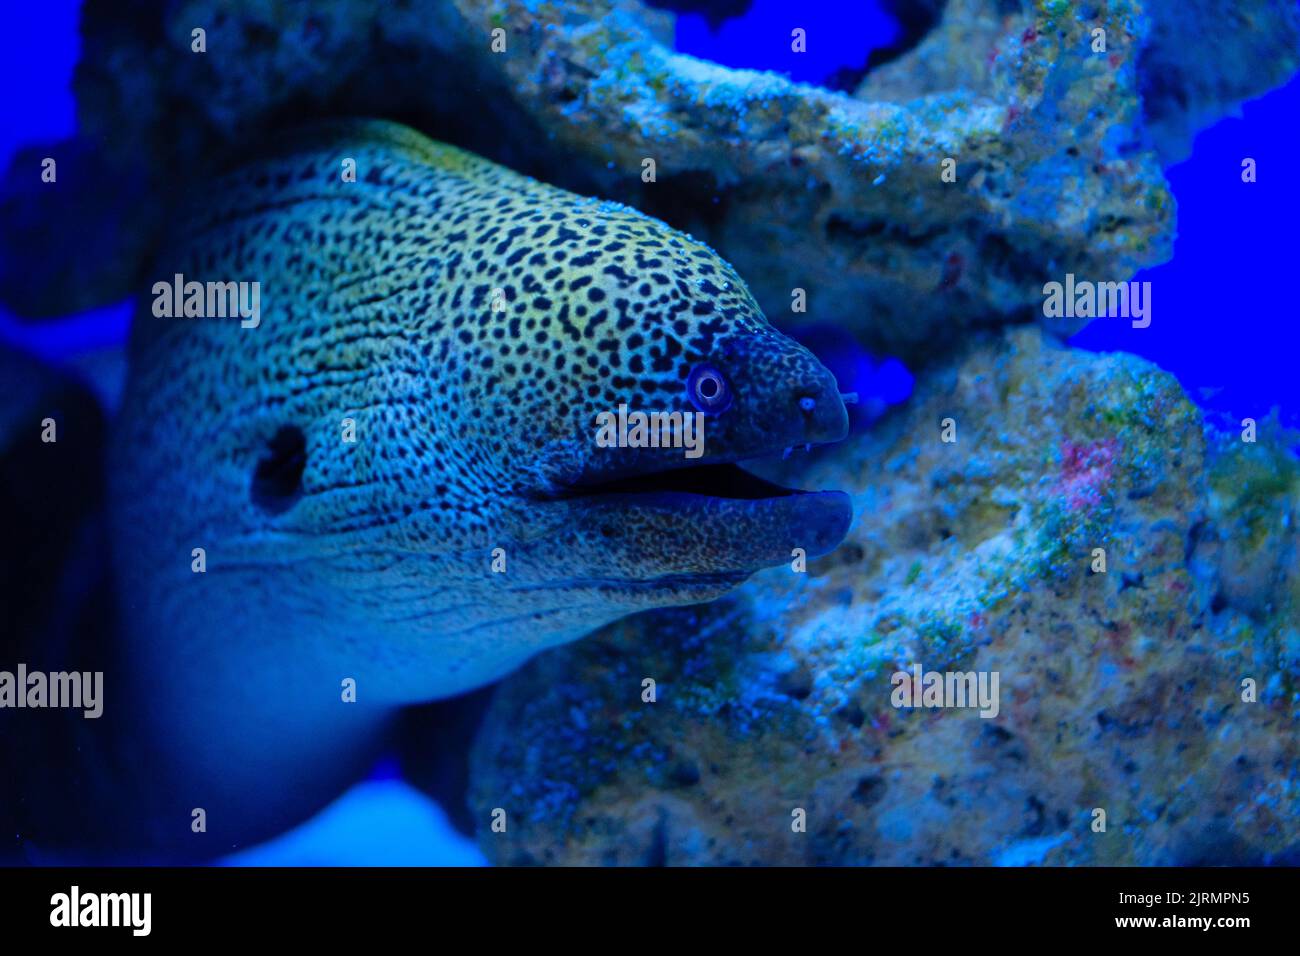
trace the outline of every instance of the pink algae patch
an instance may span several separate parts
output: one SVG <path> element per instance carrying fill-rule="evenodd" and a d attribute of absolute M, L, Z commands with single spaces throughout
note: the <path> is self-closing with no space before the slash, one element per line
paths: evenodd
<path fill-rule="evenodd" d="M 1111 482 L 1114 464 L 1118 448 L 1118 441 L 1114 438 L 1098 442 L 1079 444 L 1066 440 L 1061 443 L 1062 468 L 1057 490 L 1071 510 L 1090 509 L 1100 504 Z"/>

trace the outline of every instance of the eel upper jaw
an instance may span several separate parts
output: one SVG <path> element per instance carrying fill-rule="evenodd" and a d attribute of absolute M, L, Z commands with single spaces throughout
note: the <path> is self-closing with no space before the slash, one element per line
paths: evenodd
<path fill-rule="evenodd" d="M 785 456 L 843 440 L 849 431 L 847 413 L 836 392 L 834 411 L 820 412 L 816 422 L 787 420 L 772 430 L 749 426 L 743 439 L 733 439 L 727 451 L 690 459 L 681 448 L 585 448 L 583 468 L 555 487 L 555 496 L 569 498 L 662 492 L 674 492 L 726 499 L 757 500 L 809 494 L 785 488 L 759 478 L 739 466 L 740 461 Z"/>

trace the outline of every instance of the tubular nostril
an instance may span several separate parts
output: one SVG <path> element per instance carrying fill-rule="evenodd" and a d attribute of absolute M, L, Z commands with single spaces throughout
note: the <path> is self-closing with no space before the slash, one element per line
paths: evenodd
<path fill-rule="evenodd" d="M 813 384 L 807 391 L 796 400 L 803 416 L 803 429 L 806 441 L 821 443 L 839 441 L 848 434 L 848 417 L 846 408 L 833 379 Z"/>

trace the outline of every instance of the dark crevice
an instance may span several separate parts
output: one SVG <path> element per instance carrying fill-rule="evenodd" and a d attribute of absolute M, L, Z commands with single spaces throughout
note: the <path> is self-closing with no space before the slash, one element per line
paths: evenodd
<path fill-rule="evenodd" d="M 647 867 L 663 867 L 667 865 L 668 832 L 668 821 L 667 814 L 663 809 L 659 809 L 657 819 L 652 831 L 650 844 L 647 849 L 643 865 Z"/>
<path fill-rule="evenodd" d="M 858 242 L 882 238 L 913 248 L 927 248 L 948 230 L 947 226 L 930 228 L 915 234 L 906 225 L 883 219 L 872 219 L 860 221 L 851 220 L 838 214 L 832 214 L 827 220 L 824 231 L 828 240 L 846 242 Z"/>

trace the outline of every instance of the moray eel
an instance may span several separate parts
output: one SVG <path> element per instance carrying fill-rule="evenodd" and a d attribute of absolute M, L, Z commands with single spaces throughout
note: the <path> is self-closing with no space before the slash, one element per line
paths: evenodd
<path fill-rule="evenodd" d="M 290 823 L 347 784 L 398 706 L 459 693 L 497 679 L 536 653 L 636 610 L 714 599 L 757 569 L 832 550 L 848 529 L 850 506 L 843 493 L 794 493 L 751 476 L 735 462 L 845 437 L 848 419 L 833 377 L 807 350 L 771 327 L 735 271 L 708 247 L 631 208 L 567 193 L 385 121 L 348 121 L 314 127 L 213 186 L 178 224 L 154 275 L 165 282 L 259 282 L 257 324 L 234 317 L 159 317 L 146 296 L 133 329 L 129 378 L 110 450 L 110 503 L 124 646 L 122 677 L 138 707 L 133 731 L 157 760 L 156 790 L 174 795 L 176 814 L 204 806 L 221 848 Z M 690 459 L 680 447 L 602 447 L 594 422 L 620 407 L 701 416 L 704 454 Z M 267 804 L 294 805 L 248 828 L 250 791 Z"/>

